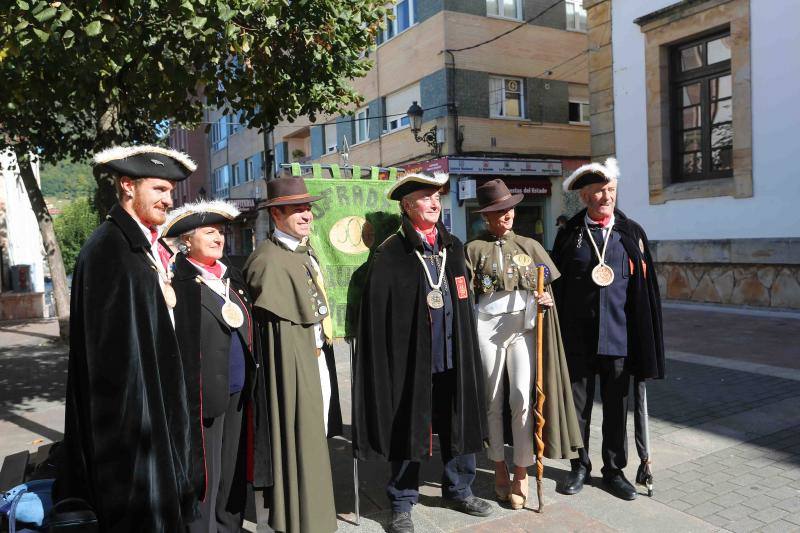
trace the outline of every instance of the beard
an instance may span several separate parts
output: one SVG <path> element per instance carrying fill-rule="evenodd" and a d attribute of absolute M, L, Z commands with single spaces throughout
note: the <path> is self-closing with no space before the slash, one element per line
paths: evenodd
<path fill-rule="evenodd" d="M 133 209 L 136 214 L 144 225 L 160 225 L 164 223 L 166 219 L 166 212 L 156 208 L 156 205 L 161 204 L 148 204 L 136 195 L 133 200 Z"/>

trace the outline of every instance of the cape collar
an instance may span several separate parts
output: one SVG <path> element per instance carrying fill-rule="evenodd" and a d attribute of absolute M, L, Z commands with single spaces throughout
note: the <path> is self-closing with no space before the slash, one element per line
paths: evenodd
<path fill-rule="evenodd" d="M 120 229 L 128 241 L 132 250 L 136 251 L 140 250 L 146 252 L 150 250 L 151 244 L 143 232 L 139 223 L 125 211 L 118 202 L 110 210 L 106 218 L 114 222 Z"/>
<path fill-rule="evenodd" d="M 405 243 L 407 252 L 410 253 L 415 249 L 422 251 L 424 250 L 423 241 L 410 219 L 407 215 L 403 214 L 401 220 L 401 226 L 399 232 Z M 438 234 L 438 238 L 442 248 L 449 248 L 452 244 L 452 237 L 440 221 L 436 225 Z"/>

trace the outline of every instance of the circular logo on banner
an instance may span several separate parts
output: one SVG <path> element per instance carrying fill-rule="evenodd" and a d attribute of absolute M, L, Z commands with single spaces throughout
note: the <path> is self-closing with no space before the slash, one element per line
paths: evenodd
<path fill-rule="evenodd" d="M 338 250 L 343 253 L 353 255 L 364 253 L 369 251 L 369 247 L 374 243 L 374 230 L 371 224 L 364 218 L 360 216 L 352 215 L 343 218 L 334 223 L 329 232 L 329 238 L 332 245 Z"/>

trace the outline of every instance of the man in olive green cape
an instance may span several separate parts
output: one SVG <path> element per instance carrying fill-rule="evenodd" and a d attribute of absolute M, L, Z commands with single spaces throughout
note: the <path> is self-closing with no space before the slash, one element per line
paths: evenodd
<path fill-rule="evenodd" d="M 268 207 L 277 229 L 252 253 L 245 266 L 245 276 L 254 300 L 254 313 L 262 338 L 267 377 L 274 486 L 265 499 L 270 509 L 269 524 L 274 530 L 285 532 L 318 533 L 335 531 L 337 527 L 329 453 L 326 436 L 341 433 L 341 423 L 335 369 L 331 372 L 333 357 L 331 348 L 330 306 L 326 296 L 320 266 L 307 243 L 312 216 L 310 203 L 320 198 L 308 195 L 303 178 L 279 178 L 268 183 Z"/>

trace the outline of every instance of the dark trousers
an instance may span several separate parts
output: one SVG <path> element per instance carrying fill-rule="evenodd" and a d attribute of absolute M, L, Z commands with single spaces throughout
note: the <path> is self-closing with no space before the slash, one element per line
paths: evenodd
<path fill-rule="evenodd" d="M 205 500 L 200 503 L 200 517 L 188 526 L 189 533 L 239 532 L 243 521 L 242 505 L 238 504 L 230 505 L 231 493 L 240 494 L 244 492 L 241 487 L 234 487 L 234 478 L 240 483 L 245 478 L 236 472 L 240 447 L 240 441 L 243 408 L 240 404 L 241 392 L 231 394 L 226 411 L 221 416 L 203 419 L 207 484 Z"/>
<path fill-rule="evenodd" d="M 603 412 L 601 453 L 603 462 L 602 473 L 605 477 L 621 472 L 627 464 L 627 435 L 626 431 L 627 403 L 630 377 L 625 365 L 626 357 L 614 357 L 592 354 L 590 355 L 568 355 L 567 359 L 570 375 L 572 392 L 584 447 L 579 450 L 579 459 L 573 460 L 573 464 L 580 463 L 591 471 L 591 463 L 589 457 L 589 437 L 592 409 L 595 392 L 595 375 L 599 376 Z"/>
<path fill-rule="evenodd" d="M 450 420 L 455 396 L 454 370 L 432 374 L 432 416 L 439 435 L 440 451 L 443 468 L 441 479 L 442 497 L 447 499 L 462 500 L 472 495 L 471 486 L 476 474 L 476 461 L 474 453 L 457 456 L 451 454 Z M 386 492 L 394 512 L 410 512 L 413 505 L 417 503 L 419 498 L 419 479 L 420 461 L 391 461 L 391 476 L 387 485 Z"/>

